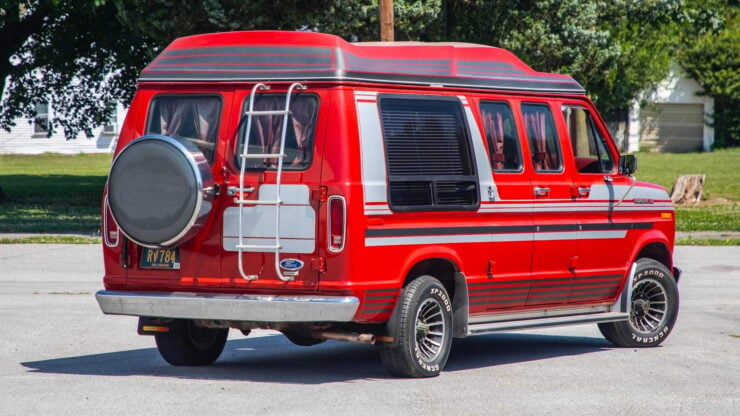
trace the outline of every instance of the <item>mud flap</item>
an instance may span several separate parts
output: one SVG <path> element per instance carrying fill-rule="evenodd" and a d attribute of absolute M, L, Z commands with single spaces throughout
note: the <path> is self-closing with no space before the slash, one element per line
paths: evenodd
<path fill-rule="evenodd" d="M 465 276 L 461 273 L 457 272 L 454 277 L 455 283 L 455 294 L 453 300 L 453 332 L 452 336 L 455 338 L 463 338 L 467 336 L 469 311 L 468 288 Z"/>
<path fill-rule="evenodd" d="M 611 308 L 611 312 L 620 312 L 630 314 L 632 302 L 631 301 L 632 297 L 632 293 L 637 263 L 635 262 L 631 266 L 627 281 L 623 288 L 621 293 L 616 302 Z"/>

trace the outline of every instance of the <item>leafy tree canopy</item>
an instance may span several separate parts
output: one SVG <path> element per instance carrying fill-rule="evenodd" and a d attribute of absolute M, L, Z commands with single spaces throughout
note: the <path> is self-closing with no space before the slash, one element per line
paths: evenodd
<path fill-rule="evenodd" d="M 176 37 L 205 32 L 260 29 L 313 30 L 336 34 L 348 40 L 378 40 L 378 0 L 316 0 L 309 2 L 290 0 L 204 0 L 189 2 L 165 0 L 0 0 L 0 80 L 8 78 L 5 94 L 0 102 L 0 127 L 9 129 L 13 119 L 22 116 L 33 117 L 35 103 L 50 101 L 56 112 L 51 125 L 62 127 L 69 138 L 80 132 L 91 133 L 91 128 L 105 121 L 117 100 L 127 103 L 132 96 L 138 72 L 164 47 Z M 511 50 L 537 70 L 571 74 L 584 85 L 608 118 L 622 114 L 640 90 L 654 85 L 666 75 L 669 63 L 690 39 L 707 36 L 705 42 L 714 44 L 716 32 L 704 28 L 723 27 L 726 16 L 714 10 L 727 10 L 733 0 L 599 0 L 591 2 L 576 0 L 394 0 L 396 40 L 406 40 L 474 42 L 504 47 Z M 696 51 L 707 51 L 709 47 L 697 46 Z M 711 68 L 702 79 L 710 79 Z"/>
<path fill-rule="evenodd" d="M 127 27 L 118 22 L 116 5 L 101 0 L 33 0 L 29 1 L 0 0 L 0 91 L 5 91 L 0 101 L 0 127 L 9 130 L 17 117 L 35 117 L 35 104 L 49 102 L 55 111 L 50 126 L 50 132 L 61 126 L 67 137 L 73 138 L 81 131 L 91 136 L 93 127 L 107 122 L 118 100 L 126 102 L 132 98 L 134 84 L 139 71 L 153 55 L 154 44 L 144 37 L 134 37 Z"/>

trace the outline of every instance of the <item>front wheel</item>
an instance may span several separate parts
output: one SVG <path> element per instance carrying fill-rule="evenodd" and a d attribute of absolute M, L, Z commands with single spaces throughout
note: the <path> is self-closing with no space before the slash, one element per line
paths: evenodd
<path fill-rule="evenodd" d="M 661 263 L 652 259 L 643 258 L 638 260 L 633 284 L 630 316 L 627 321 L 605 323 L 599 324 L 599 329 L 606 339 L 619 347 L 648 347 L 657 346 L 665 340 L 673 328 L 678 315 L 679 301 L 677 284 L 674 278 L 665 266 Z"/>
<path fill-rule="evenodd" d="M 224 349 L 228 334 L 228 328 L 209 328 L 197 326 L 192 320 L 175 320 L 170 324 L 168 332 L 155 334 L 155 339 L 159 354 L 170 364 L 176 366 L 200 366 L 212 364 L 220 355 Z"/>
<path fill-rule="evenodd" d="M 443 285 L 436 279 L 430 276 L 421 276 L 404 288 L 396 310 L 397 324 L 394 331 L 391 335 L 395 338 L 393 344 L 381 347 L 381 358 L 388 371 L 394 375 L 402 377 L 430 377 L 438 375 L 447 362 L 451 346 L 452 334 L 452 303 Z"/>

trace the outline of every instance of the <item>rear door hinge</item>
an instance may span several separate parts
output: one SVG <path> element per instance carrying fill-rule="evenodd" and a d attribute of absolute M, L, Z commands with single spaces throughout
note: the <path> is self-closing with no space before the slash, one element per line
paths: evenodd
<path fill-rule="evenodd" d="M 326 272 L 326 258 L 322 257 L 317 257 L 319 258 L 312 258 L 311 261 L 311 265 L 313 270 L 321 273 Z"/>
<path fill-rule="evenodd" d="M 328 188 L 325 186 L 319 186 L 318 188 L 311 191 L 311 199 L 317 201 L 322 202 L 326 202 L 328 198 Z"/>

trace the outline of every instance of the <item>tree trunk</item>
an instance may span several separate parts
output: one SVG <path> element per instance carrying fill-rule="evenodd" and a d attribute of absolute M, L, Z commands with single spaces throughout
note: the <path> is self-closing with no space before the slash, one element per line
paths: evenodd
<path fill-rule="evenodd" d="M 683 175 L 679 176 L 674 185 L 671 192 L 671 199 L 674 204 L 691 204 L 698 203 L 701 199 L 705 178 L 705 174 L 697 174 L 693 175 Z"/>

